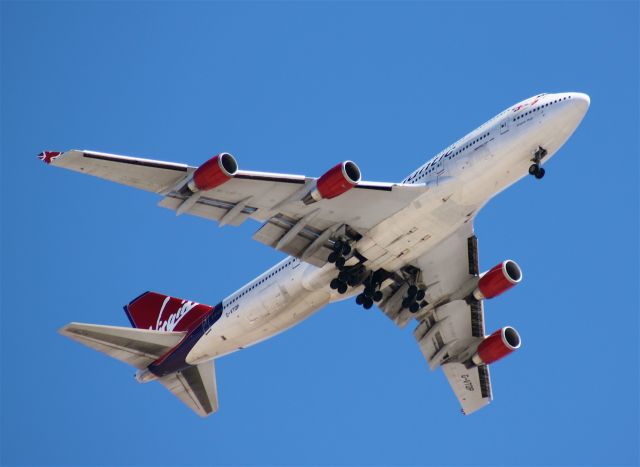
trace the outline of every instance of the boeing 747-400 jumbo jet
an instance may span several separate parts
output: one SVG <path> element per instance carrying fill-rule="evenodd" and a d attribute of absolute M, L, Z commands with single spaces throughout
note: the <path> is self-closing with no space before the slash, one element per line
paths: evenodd
<path fill-rule="evenodd" d="M 240 225 L 249 218 L 262 223 L 253 238 L 290 256 L 213 306 L 147 291 L 124 307 L 133 328 L 71 323 L 60 329 L 61 334 L 138 368 L 136 379 L 142 383 L 158 380 L 200 416 L 207 416 L 219 408 L 213 360 L 273 336 L 297 324 L 331 302 L 355 296 L 355 302 L 369 310 L 375 303 L 393 322 L 402 327 L 416 320 L 415 339 L 431 370 L 441 366 L 466 415 L 486 406 L 493 398 L 488 366 L 521 347 L 519 333 L 509 325 L 485 336 L 483 304 L 522 281 L 522 271 L 515 261 L 507 259 L 484 273 L 479 273 L 478 244 L 473 228 L 474 217 L 492 197 L 528 174 L 540 180 L 546 172 L 542 167 L 570 137 L 586 114 L 591 99 L 584 93 L 540 94 L 507 109 L 447 148 L 399 183 L 362 181 L 359 167 L 352 161 L 341 162 L 318 178 L 293 175 L 239 170 L 235 158 L 227 153 L 218 154 L 198 167 L 83 150 L 41 153 L 39 157 L 47 163 L 160 194 L 162 207 L 216 221 L 220 225 Z"/>

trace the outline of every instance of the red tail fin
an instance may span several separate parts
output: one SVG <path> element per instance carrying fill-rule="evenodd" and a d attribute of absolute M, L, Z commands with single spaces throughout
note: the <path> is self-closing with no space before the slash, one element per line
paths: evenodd
<path fill-rule="evenodd" d="M 214 307 L 153 292 L 146 292 L 123 307 L 133 327 L 144 329 L 167 331 L 188 331 L 199 325 L 202 320 Z"/>

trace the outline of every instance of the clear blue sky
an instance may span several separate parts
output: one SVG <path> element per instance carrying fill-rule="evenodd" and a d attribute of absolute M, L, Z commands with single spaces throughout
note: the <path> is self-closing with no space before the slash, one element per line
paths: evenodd
<path fill-rule="evenodd" d="M 638 2 L 259 2 L 6 2 L 2 2 L 2 171 L 1 460 L 2 464 L 577 464 L 635 464 L 639 463 L 638 90 Z M 540 92 L 582 91 L 591 95 L 591 109 L 575 135 L 549 164 L 543 182 L 527 178 L 498 197 L 482 211 L 476 223 L 483 269 L 509 257 L 518 260 L 525 272 L 524 284 L 486 305 L 488 330 L 511 323 L 523 336 L 523 349 L 492 367 L 495 403 L 473 416 L 463 417 L 441 371 L 431 373 L 408 329 L 400 330 L 376 309 L 367 312 L 350 301 L 330 306 L 287 333 L 217 361 L 220 413 L 200 420 L 157 383 L 137 385 L 131 368 L 59 336 L 55 331 L 70 320 L 128 326 L 121 306 L 146 289 L 213 304 L 281 258 L 280 254 L 250 239 L 258 224 L 220 229 L 210 222 L 157 208 L 157 196 L 44 165 L 34 157 L 42 150 L 87 149 L 197 164 L 223 150 L 235 154 L 242 168 L 319 175 L 342 159 L 354 159 L 368 180 L 397 181 L 452 142 L 513 103 Z"/>

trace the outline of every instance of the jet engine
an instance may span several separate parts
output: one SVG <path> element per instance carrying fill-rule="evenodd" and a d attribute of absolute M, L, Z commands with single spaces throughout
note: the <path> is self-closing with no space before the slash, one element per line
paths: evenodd
<path fill-rule="evenodd" d="M 482 275 L 479 280 L 476 288 L 473 293 L 474 297 L 479 300 L 493 298 L 503 293 L 519 283 L 522 279 L 522 271 L 516 262 L 511 260 L 505 260 Z"/>
<path fill-rule="evenodd" d="M 351 161 L 346 161 L 338 164 L 323 175 L 318 179 L 314 188 L 303 200 L 304 204 L 309 204 L 325 199 L 331 199 L 339 196 L 351 189 L 359 183 L 361 179 L 361 172 L 357 165 Z"/>
<path fill-rule="evenodd" d="M 479 345 L 475 354 L 473 355 L 472 360 L 476 365 L 491 364 L 501 359 L 516 350 L 521 346 L 521 339 L 518 333 L 513 327 L 505 326 L 484 339 Z"/>
<path fill-rule="evenodd" d="M 225 153 L 221 153 L 208 160 L 196 169 L 187 185 L 191 192 L 195 193 L 199 191 L 205 191 L 210 190 L 219 186 L 226 182 L 236 174 L 238 167 L 236 160 L 231 154 Z"/>

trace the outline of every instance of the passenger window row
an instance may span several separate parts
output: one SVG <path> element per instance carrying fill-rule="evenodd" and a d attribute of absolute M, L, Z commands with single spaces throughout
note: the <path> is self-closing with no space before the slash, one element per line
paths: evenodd
<path fill-rule="evenodd" d="M 224 307 L 225 308 L 238 300 L 243 296 L 263 283 L 283 270 L 296 261 L 296 259 L 292 259 L 276 270 L 263 278 L 243 291 L 238 295 L 228 302 Z"/>
<path fill-rule="evenodd" d="M 539 106 L 535 108 L 520 115 L 512 120 L 514 122 L 526 116 L 543 108 L 545 108 L 559 102 L 564 101 L 568 99 L 571 99 L 571 96 L 565 96 L 565 97 L 558 99 L 557 99 L 553 101 Z"/>
<path fill-rule="evenodd" d="M 461 148 L 457 151 L 448 156 L 450 157 L 449 158 L 455 157 L 457 155 L 468 148 L 476 144 L 489 136 L 491 134 L 488 132 L 475 139 Z"/>
<path fill-rule="evenodd" d="M 490 132 L 487 132 L 471 141 L 467 143 L 457 151 L 438 158 L 435 158 L 417 172 L 408 177 L 403 183 L 410 182 L 415 182 L 424 178 L 427 174 L 431 173 L 436 170 L 437 164 L 442 158 L 451 159 L 465 150 L 473 146 L 479 142 L 490 136 Z"/>

